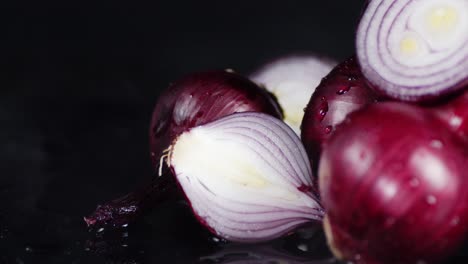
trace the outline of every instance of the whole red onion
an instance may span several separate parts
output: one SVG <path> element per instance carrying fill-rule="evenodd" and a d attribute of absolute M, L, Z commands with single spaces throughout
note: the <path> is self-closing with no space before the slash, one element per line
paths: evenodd
<path fill-rule="evenodd" d="M 435 112 L 433 113 L 443 120 L 449 129 L 453 131 L 459 137 L 468 142 L 468 89 L 465 87 L 463 93 L 451 98 L 440 105 L 439 105 L 430 109 Z"/>
<path fill-rule="evenodd" d="M 351 57 L 339 64 L 323 79 L 315 90 L 307 105 L 301 127 L 301 139 L 312 161 L 316 166 L 321 151 L 323 142 L 330 137 L 336 126 L 343 121 L 348 114 L 368 104 L 376 102 L 377 96 L 375 92 L 368 86 L 357 62 L 355 57 Z"/>
<path fill-rule="evenodd" d="M 361 263 L 435 263 L 450 255 L 462 242 L 468 231 L 468 173 L 466 166 L 468 160 L 468 146 L 449 130 L 440 119 L 424 108 L 396 102 L 385 102 L 368 106 L 349 115 L 327 142 L 321 157 L 319 168 L 319 183 L 322 200 L 326 213 L 324 224 L 329 246 L 337 257 Z"/>

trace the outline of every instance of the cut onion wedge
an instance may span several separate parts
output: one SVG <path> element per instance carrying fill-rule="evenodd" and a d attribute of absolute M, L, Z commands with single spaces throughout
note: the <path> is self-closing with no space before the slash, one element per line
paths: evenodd
<path fill-rule="evenodd" d="M 369 2 L 360 22 L 356 36 L 357 55 L 364 75 L 374 88 L 393 98 L 408 101 L 421 101 L 434 100 L 438 97 L 459 90 L 468 83 L 468 0 L 426 0 L 422 1 L 410 0 L 375 0 Z"/>
<path fill-rule="evenodd" d="M 193 128 L 181 134 L 170 147 L 169 156 L 167 161 L 184 192 L 198 220 L 216 235 L 231 241 L 256 242 L 268 240 L 282 236 L 302 224 L 315 220 L 322 220 L 323 212 L 317 197 L 317 189 L 314 184 L 309 160 L 298 136 L 284 122 L 267 114 L 250 112 L 236 113 L 213 122 Z"/>

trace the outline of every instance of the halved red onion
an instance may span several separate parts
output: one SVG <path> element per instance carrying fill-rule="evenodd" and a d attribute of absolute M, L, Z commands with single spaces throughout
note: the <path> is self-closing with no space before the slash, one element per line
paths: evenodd
<path fill-rule="evenodd" d="M 458 90 L 468 83 L 468 2 L 464 0 L 427 0 L 423 1 L 409 0 L 374 0 L 369 2 L 361 20 L 357 32 L 357 55 L 365 76 L 376 89 L 393 98 L 410 101 L 432 100 L 437 96 Z"/>
<path fill-rule="evenodd" d="M 248 79 L 231 71 L 221 71 L 195 72 L 183 77 L 171 85 L 159 96 L 154 109 L 150 126 L 150 143 L 151 157 L 155 172 L 162 176 L 152 178 L 136 190 L 127 194 L 120 198 L 98 205 L 97 209 L 89 216 L 84 219 L 89 227 L 98 229 L 102 227 L 117 228 L 127 225 L 149 210 L 155 207 L 161 202 L 173 197 L 177 197 L 176 186 L 174 179 L 162 161 L 171 142 L 181 133 L 193 127 L 213 121 L 219 118 L 237 112 L 249 111 L 266 113 L 281 119 L 280 107 L 271 94 Z"/>
<path fill-rule="evenodd" d="M 299 138 L 284 122 L 267 114 L 250 112 L 237 113 L 191 129 L 182 133 L 171 145 L 167 161 L 178 181 L 199 221 L 215 234 L 225 239 L 234 241 L 255 242 L 273 239 L 285 234 L 300 225 L 313 220 L 322 220 L 323 211 L 317 198 L 309 160 Z"/>
<path fill-rule="evenodd" d="M 258 84 L 263 86 L 276 97 L 283 111 L 284 116 L 284 120 L 299 136 L 301 122 L 304 115 L 304 110 L 310 97 L 324 76 L 328 74 L 337 63 L 331 59 L 314 55 L 289 55 L 291 56 L 282 57 L 267 64 L 252 74 L 249 78 Z"/>

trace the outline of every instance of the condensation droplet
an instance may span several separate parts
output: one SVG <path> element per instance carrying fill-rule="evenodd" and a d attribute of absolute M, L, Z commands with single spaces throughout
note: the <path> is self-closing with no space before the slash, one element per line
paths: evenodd
<path fill-rule="evenodd" d="M 459 224 L 460 220 L 461 219 L 457 216 L 456 216 L 451 220 L 450 224 L 453 226 L 455 226 Z"/>
<path fill-rule="evenodd" d="M 302 244 L 302 243 L 298 245 L 297 248 L 302 251 L 305 252 L 309 251 L 308 250 L 308 245 L 306 244 Z"/>
<path fill-rule="evenodd" d="M 430 145 L 432 147 L 437 149 L 441 149 L 443 147 L 443 143 L 439 140 L 431 140 Z"/>
<path fill-rule="evenodd" d="M 428 195 L 426 198 L 426 202 L 431 205 L 433 205 L 437 203 L 437 199 L 436 197 L 432 195 Z"/>
<path fill-rule="evenodd" d="M 348 92 L 352 87 L 350 86 L 346 86 L 341 88 L 335 93 L 338 95 L 342 95 Z"/>
<path fill-rule="evenodd" d="M 396 219 L 394 217 L 390 217 L 386 219 L 384 224 L 386 227 L 390 227 L 391 226 L 395 223 Z"/>
<path fill-rule="evenodd" d="M 455 116 L 449 119 L 449 121 L 450 125 L 454 127 L 457 127 L 461 125 L 462 121 L 462 119 L 460 117 L 456 116 Z"/>
<path fill-rule="evenodd" d="M 351 82 L 352 81 L 356 81 L 357 79 L 357 77 L 353 75 L 348 76 L 348 79 L 347 80 Z"/>
<path fill-rule="evenodd" d="M 418 187 L 420 183 L 418 179 L 416 178 L 412 178 L 410 182 L 410 186 L 414 188 L 414 187 Z"/>
<path fill-rule="evenodd" d="M 332 131 L 332 126 L 330 125 L 325 127 L 325 132 L 326 134 L 330 134 Z"/>
<path fill-rule="evenodd" d="M 28 246 L 26 246 L 25 249 L 26 252 L 32 252 L 32 248 Z"/>

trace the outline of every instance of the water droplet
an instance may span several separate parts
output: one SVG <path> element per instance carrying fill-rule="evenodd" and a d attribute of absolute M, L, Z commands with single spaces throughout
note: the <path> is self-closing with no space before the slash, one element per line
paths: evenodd
<path fill-rule="evenodd" d="M 367 155 L 365 151 L 360 151 L 359 155 L 359 159 L 361 160 L 365 160 L 367 156 Z"/>
<path fill-rule="evenodd" d="M 330 134 L 332 131 L 332 126 L 330 125 L 325 127 L 325 132 L 326 134 Z"/>
<path fill-rule="evenodd" d="M 409 184 L 410 184 L 410 186 L 414 188 L 419 186 L 420 182 L 419 181 L 417 178 L 412 178 Z"/>
<path fill-rule="evenodd" d="M 200 111 L 196 113 L 195 118 L 201 118 L 204 114 L 204 112 L 202 111 Z"/>
<path fill-rule="evenodd" d="M 124 228 L 128 227 L 128 223 L 124 224 L 121 226 Z"/>
<path fill-rule="evenodd" d="M 353 75 L 349 75 L 347 79 L 348 81 L 352 82 L 357 80 L 357 77 Z"/>
<path fill-rule="evenodd" d="M 460 218 L 457 216 L 455 216 L 450 222 L 451 225 L 454 226 L 458 225 L 460 221 Z"/>
<path fill-rule="evenodd" d="M 328 104 L 328 103 L 327 99 L 323 96 L 321 98 L 320 106 L 319 104 L 319 109 L 317 117 L 318 120 L 321 121 L 323 120 L 329 109 Z"/>
<path fill-rule="evenodd" d="M 437 149 L 441 149 L 443 147 L 443 143 L 439 140 L 431 140 L 430 145 L 432 147 Z"/>
<path fill-rule="evenodd" d="M 394 217 L 390 217 L 386 219 L 384 224 L 387 228 L 391 226 L 395 223 L 396 219 Z"/>
<path fill-rule="evenodd" d="M 27 246 L 25 248 L 26 253 L 27 252 L 32 252 L 33 250 L 31 247 Z"/>
<path fill-rule="evenodd" d="M 341 95 L 342 95 L 348 92 L 352 87 L 350 86 L 342 86 L 336 93 L 336 94 Z"/>
<path fill-rule="evenodd" d="M 449 119 L 449 124 L 454 127 L 456 127 L 460 126 L 463 120 L 461 118 L 457 116 L 454 116 Z"/>
<path fill-rule="evenodd" d="M 298 245 L 297 248 L 302 251 L 305 252 L 309 251 L 308 250 L 308 246 L 309 245 L 305 244 L 302 243 Z"/>
<path fill-rule="evenodd" d="M 104 228 L 100 228 L 96 231 L 99 233 L 103 232 L 105 229 Z"/>
<path fill-rule="evenodd" d="M 437 203 L 437 199 L 436 197 L 432 195 L 428 195 L 426 198 L 426 202 L 431 205 L 433 205 Z"/>
<path fill-rule="evenodd" d="M 124 247 L 128 247 L 128 245 L 127 244 L 123 244 L 120 246 Z"/>
<path fill-rule="evenodd" d="M 300 192 L 310 192 L 312 189 L 312 187 L 308 185 L 303 184 L 297 188 Z"/>

